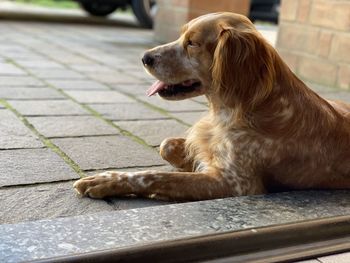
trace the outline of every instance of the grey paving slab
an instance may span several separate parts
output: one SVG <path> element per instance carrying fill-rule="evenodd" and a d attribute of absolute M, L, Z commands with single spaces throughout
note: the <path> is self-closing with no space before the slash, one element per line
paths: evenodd
<path fill-rule="evenodd" d="M 203 104 L 207 105 L 208 103 L 208 102 L 207 98 L 203 95 L 201 96 L 193 97 L 191 100 L 202 103 Z"/>
<path fill-rule="evenodd" d="M 108 124 L 102 120 L 92 116 L 46 116 L 44 117 L 32 117 L 28 118 L 29 122 L 34 125 L 37 130 L 46 137 L 64 137 L 81 136 L 104 135 L 109 135 L 118 134 L 119 132 L 116 128 Z"/>
<path fill-rule="evenodd" d="M 293 263 L 319 263 L 321 262 L 315 259 L 311 259 L 309 260 L 297 261 Z"/>
<path fill-rule="evenodd" d="M 28 70 L 34 75 L 40 78 L 48 80 L 53 79 L 62 79 L 66 80 L 75 79 L 82 79 L 86 78 L 86 77 L 79 73 L 68 69 L 49 69 L 43 68 L 45 69 L 39 68 L 32 68 Z"/>
<path fill-rule="evenodd" d="M 184 137 L 185 133 L 188 128 L 187 126 L 183 125 L 178 122 L 174 120 L 153 120 L 149 121 L 118 121 L 114 123 L 123 129 L 124 129 L 141 138 L 148 144 L 152 146 L 158 146 L 165 138 L 170 137 Z"/>
<path fill-rule="evenodd" d="M 49 69 L 47 68 L 54 69 L 60 69 L 65 67 L 63 65 L 53 61 L 49 60 L 23 60 L 15 59 L 16 63 L 23 67 L 28 68 L 38 68 Z"/>
<path fill-rule="evenodd" d="M 107 86 L 95 81 L 89 80 L 50 80 L 47 82 L 59 89 L 68 90 L 110 90 Z"/>
<path fill-rule="evenodd" d="M 57 145 L 61 149 L 84 170 L 94 170 L 112 168 L 118 168 L 140 166 L 148 166 L 165 164 L 157 152 L 135 142 L 128 138 L 120 136 L 101 136 L 97 137 L 68 138 L 58 139 L 52 139 L 53 143 Z"/>
<path fill-rule="evenodd" d="M 208 113 L 206 112 L 180 112 L 176 113 L 171 113 L 171 116 L 173 116 L 178 119 L 181 120 L 190 125 L 192 125 L 198 121 L 204 116 Z"/>
<path fill-rule="evenodd" d="M 43 182 L 51 182 L 65 180 L 75 179 L 79 177 L 57 154 L 48 149 L 22 149 L 18 150 L 8 150 L 0 151 L 0 187 L 5 186 L 24 184 L 31 184 Z"/>
<path fill-rule="evenodd" d="M 27 75 L 27 73 L 18 67 L 12 64 L 8 63 L 0 63 L 0 76 L 3 75 Z"/>
<path fill-rule="evenodd" d="M 64 96 L 57 91 L 53 89 L 40 87 L 36 88 L 32 87 L 31 88 L 19 87 L 0 87 L 0 98 L 7 99 L 61 99 L 65 98 Z"/>
<path fill-rule="evenodd" d="M 156 96 L 149 97 L 145 96 L 138 96 L 138 98 L 146 102 L 170 112 L 176 112 L 197 111 L 205 111 L 209 108 L 200 103 L 190 100 L 172 101 L 161 99 L 160 97 Z"/>
<path fill-rule="evenodd" d="M 318 93 L 324 98 L 332 100 L 338 100 L 343 101 L 349 103 L 350 103 L 350 92 L 344 91 L 339 91 L 337 92 Z"/>
<path fill-rule="evenodd" d="M 8 110 L 0 110 L 0 149 L 5 149 L 28 148 L 39 148 L 44 146 L 39 139 L 39 138 L 35 136 L 33 132 L 28 129 L 13 113 Z"/>
<path fill-rule="evenodd" d="M 111 211 L 119 208 L 114 205 L 108 205 L 104 200 L 96 200 L 78 197 L 72 187 L 73 181 L 65 182 L 16 187 L 0 188 L 0 224 L 9 224 L 42 219 L 73 216 L 85 214 L 89 214 L 104 211 Z"/>
<path fill-rule="evenodd" d="M 136 198 L 131 197 L 127 198 L 109 198 L 108 201 L 111 206 L 116 210 L 121 210 L 132 209 L 150 207 L 154 206 L 165 205 L 174 203 L 176 202 L 169 202 L 156 200 L 141 198 Z"/>
<path fill-rule="evenodd" d="M 334 255 L 327 256 L 318 258 L 319 262 L 324 263 L 349 263 L 350 261 L 350 252 L 345 252 L 347 253 L 342 253 Z"/>
<path fill-rule="evenodd" d="M 144 70 L 142 66 L 141 66 L 135 70 L 129 71 L 128 70 L 128 75 L 133 76 L 137 78 L 147 80 L 151 82 L 152 83 L 156 81 L 154 77 L 149 74 Z"/>
<path fill-rule="evenodd" d="M 136 77 L 132 76 L 122 73 L 86 73 L 86 75 L 90 78 L 103 83 L 112 84 L 137 84 L 144 83 L 144 80 L 140 79 Z"/>
<path fill-rule="evenodd" d="M 117 72 L 114 70 L 107 66 L 98 64 L 70 64 L 70 68 L 71 68 L 78 71 L 86 73 L 93 73 L 100 72 L 112 74 Z"/>
<path fill-rule="evenodd" d="M 314 83 L 310 82 L 306 80 L 303 80 L 306 85 L 311 89 L 317 93 L 325 93 L 332 92 L 330 93 L 337 91 L 335 88 L 330 87 Z"/>
<path fill-rule="evenodd" d="M 121 103 L 134 102 L 134 100 L 116 91 L 72 91 L 68 90 L 70 91 L 66 91 L 66 93 L 81 103 Z"/>
<path fill-rule="evenodd" d="M 40 55 L 28 50 L 19 50 L 15 51 L 6 51 L 4 54 L 4 56 L 10 59 L 14 59 L 31 60 L 39 60 L 45 58 L 41 55 Z"/>
<path fill-rule="evenodd" d="M 44 86 L 45 84 L 41 81 L 33 77 L 29 76 L 0 76 L 0 87 L 17 86 Z"/>
<path fill-rule="evenodd" d="M 117 84 L 111 85 L 112 88 L 119 91 L 133 95 L 139 96 L 141 99 L 142 97 L 146 99 L 147 98 L 146 93 L 146 92 L 150 85 L 145 83 L 142 83 L 138 84 Z"/>
<path fill-rule="evenodd" d="M 134 103 L 130 103 L 108 104 L 90 104 L 89 106 L 96 111 L 103 115 L 107 118 L 113 120 L 131 120 L 154 119 L 163 119 L 170 118 L 162 114 L 143 105 L 140 103 L 136 102 Z"/>
<path fill-rule="evenodd" d="M 8 102 L 17 110 L 22 114 L 26 116 L 35 116 L 58 115 L 88 115 L 90 114 L 79 105 L 71 101 L 67 100 L 29 100 L 25 101 L 15 100 L 9 100 Z"/>
<path fill-rule="evenodd" d="M 54 60 L 67 65 L 76 64 L 93 64 L 96 63 L 91 60 L 82 56 L 74 54 L 64 54 L 63 56 L 59 53 L 55 54 L 51 54 L 48 56 L 54 59 Z"/>
<path fill-rule="evenodd" d="M 259 196 L 248 196 L 178 204 L 120 211 L 95 213 L 91 215 L 23 223 L 15 225 L 0 225 L 0 253 L 2 261 L 10 262 L 27 261 L 41 258 L 45 258 L 112 249 L 116 249 L 168 241 L 205 235 L 225 233 L 229 231 L 239 231 L 243 229 L 254 229 L 258 231 L 262 227 L 284 224 L 341 215 L 350 214 L 350 205 L 348 201 L 350 197 L 350 191 L 300 191 Z"/>

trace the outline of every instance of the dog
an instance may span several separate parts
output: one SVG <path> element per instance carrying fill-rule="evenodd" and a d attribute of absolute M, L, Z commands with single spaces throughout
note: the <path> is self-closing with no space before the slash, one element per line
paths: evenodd
<path fill-rule="evenodd" d="M 246 195 L 263 194 L 281 189 L 350 189 L 350 106 L 342 102 L 327 101 L 316 94 L 294 75 L 278 54 L 257 31 L 249 19 L 241 15 L 225 12 L 204 15 L 193 20 L 183 26 L 179 39 L 171 43 L 156 47 L 146 52 L 142 59 L 144 66 L 149 73 L 158 79 L 147 92 L 149 96 L 156 94 L 167 100 L 181 100 L 205 94 L 209 104 L 209 113 L 190 129 L 186 138 L 169 138 L 163 141 L 160 147 L 160 156 L 179 170 L 175 172 L 148 171 L 134 172 L 107 172 L 78 180 L 73 186 L 80 195 L 97 198 L 132 195 L 167 200 L 201 200 Z"/>

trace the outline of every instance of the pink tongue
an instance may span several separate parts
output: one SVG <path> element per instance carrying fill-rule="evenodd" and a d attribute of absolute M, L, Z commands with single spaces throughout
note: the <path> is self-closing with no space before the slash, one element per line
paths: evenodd
<path fill-rule="evenodd" d="M 157 80 L 147 91 L 147 96 L 149 96 L 149 97 L 155 94 L 161 90 L 166 88 L 167 85 L 163 82 L 159 80 Z"/>

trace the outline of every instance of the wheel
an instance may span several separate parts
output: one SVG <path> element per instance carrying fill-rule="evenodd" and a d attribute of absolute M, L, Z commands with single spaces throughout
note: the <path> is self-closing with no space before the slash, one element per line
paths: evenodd
<path fill-rule="evenodd" d="M 156 2 L 156 0 L 132 0 L 131 3 L 132 9 L 135 15 L 141 26 L 142 26 L 146 28 L 152 28 L 153 26 L 153 22 L 155 15 L 157 7 Z"/>
<path fill-rule="evenodd" d="M 109 2 L 105 2 L 96 0 L 91 0 L 89 1 L 84 1 L 80 2 L 81 7 L 91 15 L 95 16 L 99 16 L 101 17 L 106 16 L 114 12 L 118 7 L 118 5 Z"/>

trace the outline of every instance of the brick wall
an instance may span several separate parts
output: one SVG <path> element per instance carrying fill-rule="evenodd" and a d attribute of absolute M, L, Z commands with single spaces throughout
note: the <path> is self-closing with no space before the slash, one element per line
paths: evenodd
<path fill-rule="evenodd" d="M 350 0 L 282 0 L 279 31 L 277 42 L 277 48 L 284 59 L 294 72 L 303 79 L 312 82 L 333 87 L 350 90 Z"/>
<path fill-rule="evenodd" d="M 248 0 L 157 0 L 158 8 L 157 16 L 156 16 L 154 29 L 155 33 L 155 39 L 160 42 L 167 42 L 172 41 L 178 38 L 181 26 L 195 17 L 211 12 L 228 11 L 247 15 L 249 11 L 250 1 Z"/>

